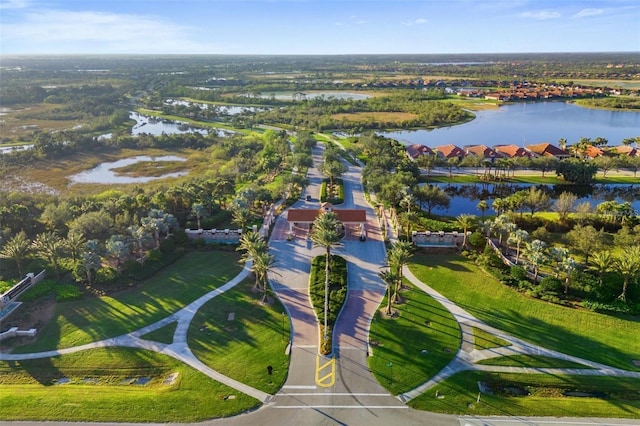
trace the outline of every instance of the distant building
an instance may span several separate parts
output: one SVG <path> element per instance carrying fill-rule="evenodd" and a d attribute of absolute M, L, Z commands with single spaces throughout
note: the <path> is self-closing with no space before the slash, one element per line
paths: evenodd
<path fill-rule="evenodd" d="M 444 159 L 455 158 L 461 159 L 465 157 L 466 153 L 463 149 L 453 144 L 445 145 L 436 147 L 434 151 L 439 157 Z"/>
<path fill-rule="evenodd" d="M 495 150 L 485 145 L 475 145 L 471 146 L 466 146 L 465 151 L 466 155 L 473 155 L 484 159 L 484 161 L 490 162 L 494 162 L 498 158 L 502 158 L 503 156 Z"/>

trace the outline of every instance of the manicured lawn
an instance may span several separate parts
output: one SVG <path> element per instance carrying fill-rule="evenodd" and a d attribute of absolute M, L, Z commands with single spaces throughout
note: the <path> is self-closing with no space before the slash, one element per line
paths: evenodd
<path fill-rule="evenodd" d="M 520 367 L 543 368 L 567 368 L 590 369 L 591 367 L 565 360 L 534 355 L 516 355 L 510 356 L 500 357 L 482 360 L 478 364 L 488 365 Z"/>
<path fill-rule="evenodd" d="M 426 411 L 473 415 L 581 417 L 605 417 L 640 418 L 640 380 L 615 377 L 561 376 L 537 374 L 530 375 L 489 373 L 476 371 L 468 371 L 456 374 L 409 403 L 414 408 Z M 493 385 L 507 384 L 524 388 L 532 395 L 526 396 L 513 396 L 481 394 L 480 403 L 477 402 L 479 381 Z M 564 396 L 562 392 L 566 391 L 603 392 L 608 398 Z M 439 398 L 435 398 L 437 390 Z"/>
<path fill-rule="evenodd" d="M 506 341 L 479 328 L 473 327 L 474 341 L 474 347 L 479 350 L 488 349 L 506 346 L 511 345 Z"/>
<path fill-rule="evenodd" d="M 210 418 L 230 416 L 258 406 L 259 401 L 217 382 L 174 359 L 147 351 L 120 348 L 90 350 L 58 357 L 16 362 L 0 362 L 0 418 L 5 421 L 18 420 L 96 422 L 141 422 L 176 423 L 199 422 Z M 149 383 L 143 385 L 131 383 L 137 378 L 150 377 Z M 162 383 L 177 373 L 173 384 Z M 68 379 L 69 383 L 55 385 L 61 379 Z M 224 398 L 231 394 L 236 398 Z"/>
<path fill-rule="evenodd" d="M 187 254 L 175 263 L 159 272 L 154 277 L 139 284 L 134 288 L 116 295 L 61 303 L 57 305 L 54 317 L 43 329 L 38 331 L 39 339 L 32 344 L 17 348 L 15 352 L 25 353 L 43 351 L 80 345 L 130 332 L 159 320 L 175 312 L 204 294 L 224 284 L 240 272 L 241 266 L 238 262 L 239 254 L 234 252 L 218 251 L 206 251 Z"/>
<path fill-rule="evenodd" d="M 188 333 L 188 344 L 195 356 L 211 368 L 239 381 L 273 395 L 283 384 L 287 376 L 290 357 L 284 354 L 289 338 L 289 320 L 281 303 L 276 297 L 267 305 L 260 303 L 262 293 L 252 292 L 253 279 L 246 279 L 237 286 L 211 300 L 199 310 L 191 324 Z M 272 375 L 268 375 L 267 369 L 269 365 L 273 367 Z"/>
<path fill-rule="evenodd" d="M 371 325 L 370 340 L 373 356 L 369 358 L 369 367 L 378 381 L 394 395 L 410 390 L 427 381 L 451 361 L 459 348 L 461 340 L 461 333 L 458 325 L 452 315 L 439 303 L 422 291 L 406 283 L 406 289 L 401 292 L 404 303 L 393 305 L 394 309 L 398 311 L 398 317 L 387 318 L 378 311 Z M 381 304 L 382 309 L 386 308 L 386 297 Z"/>
<path fill-rule="evenodd" d="M 415 255 L 409 267 L 418 278 L 444 295 L 464 309 L 490 325 L 523 339 L 547 348 L 624 369 L 639 371 L 640 367 L 635 367 L 631 361 L 640 359 L 640 339 L 635 337 L 640 335 L 640 318 L 620 318 L 578 309 L 561 306 L 526 297 L 514 290 L 503 285 L 479 269 L 471 260 L 455 255 Z"/>

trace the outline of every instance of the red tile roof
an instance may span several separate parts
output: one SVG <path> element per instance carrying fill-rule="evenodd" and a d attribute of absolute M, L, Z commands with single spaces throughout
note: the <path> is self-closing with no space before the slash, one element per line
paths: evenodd
<path fill-rule="evenodd" d="M 563 158 L 571 156 L 567 152 L 549 143 L 540 143 L 542 144 L 530 145 L 525 148 L 535 154 L 542 156 L 554 156 L 558 158 Z"/>
<path fill-rule="evenodd" d="M 415 159 L 419 157 L 419 156 L 428 155 L 433 155 L 433 151 L 428 147 L 424 145 L 418 144 L 415 144 L 407 146 L 407 153 L 409 157 Z"/>
<path fill-rule="evenodd" d="M 614 147 L 611 149 L 617 153 L 617 154 L 631 156 L 640 156 L 640 150 L 631 146 L 623 146 L 625 145 L 621 146 Z"/>
<path fill-rule="evenodd" d="M 450 143 L 449 145 L 444 145 L 436 147 L 435 150 L 439 156 L 446 158 L 461 157 L 465 157 L 465 152 L 459 147 Z"/>
<path fill-rule="evenodd" d="M 321 214 L 326 211 L 324 207 L 326 206 L 335 213 L 340 221 L 344 223 L 362 223 L 366 222 L 366 210 L 362 209 L 334 209 L 329 203 L 325 203 L 321 209 L 289 209 L 287 215 L 287 219 L 289 222 L 302 223 L 308 223 L 312 222 Z"/>
<path fill-rule="evenodd" d="M 531 157 L 532 155 L 531 153 L 522 147 L 516 146 L 518 145 L 499 145 L 494 147 L 495 150 L 500 153 L 507 157 L 511 158 L 522 157 Z"/>
<path fill-rule="evenodd" d="M 467 154 L 479 156 L 485 159 L 499 158 L 503 156 L 497 152 L 493 149 L 485 145 L 475 145 L 473 146 L 469 146 L 465 148 Z"/>

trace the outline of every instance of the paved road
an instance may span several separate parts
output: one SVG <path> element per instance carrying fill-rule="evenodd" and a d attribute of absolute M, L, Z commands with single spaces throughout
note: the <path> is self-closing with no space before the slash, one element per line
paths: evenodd
<path fill-rule="evenodd" d="M 334 331 L 334 357 L 318 356 L 318 326 L 307 292 L 310 259 L 324 252 L 322 248 L 313 247 L 304 229 L 297 229 L 295 241 L 286 241 L 288 226 L 283 214 L 278 218 L 269 244 L 278 264 L 269 277 L 275 292 L 282 301 L 290 315 L 292 330 L 290 349 L 291 359 L 288 379 L 280 392 L 273 397 L 236 381 L 210 369 L 195 358 L 186 344 L 186 330 L 197 310 L 207 301 L 237 284 L 247 273 L 246 269 L 229 283 L 195 301 L 172 316 L 135 332 L 89 345 L 52 352 L 20 355 L 0 354 L 0 359 L 20 359 L 52 356 L 93 347 L 120 346 L 139 347 L 164 353 L 179 359 L 215 379 L 265 402 L 263 406 L 254 412 L 230 418 L 207 421 L 204 425 L 377 425 L 490 426 L 541 425 L 638 425 L 637 420 L 616 419 L 479 417 L 443 415 L 413 410 L 402 402 L 411 399 L 436 382 L 431 381 L 396 398 L 379 385 L 367 368 L 369 324 L 386 290 L 377 273 L 385 263 L 385 250 L 376 214 L 363 198 L 359 168 L 352 167 L 343 177 L 345 184 L 345 208 L 361 207 L 367 210 L 367 242 L 346 240 L 340 254 L 348 259 L 349 287 L 348 298 Z M 582 362 L 602 372 L 623 375 L 623 371 L 539 348 L 505 334 L 482 323 L 422 283 L 413 282 L 438 300 L 455 315 L 463 330 L 463 345 L 455 360 L 434 379 L 440 380 L 460 369 L 476 368 L 476 360 L 502 355 L 501 350 L 478 351 L 473 349 L 471 327 L 480 327 L 512 343 L 506 350 L 532 351 Z M 172 322 L 179 321 L 173 343 L 168 345 L 139 339 L 142 335 Z M 299 201 L 294 207 L 319 208 L 318 200 L 321 177 L 314 168 L 309 173 L 310 184 L 306 191 L 316 202 Z M 315 165 L 319 162 L 322 150 L 317 147 L 314 151 Z M 38 422 L 10 422 L 19 425 L 43 425 Z M 47 422 L 47 426 L 69 425 L 64 422 Z M 122 426 L 122 423 L 103 423 L 107 425 Z M 406 277 L 415 280 L 407 269 Z"/>

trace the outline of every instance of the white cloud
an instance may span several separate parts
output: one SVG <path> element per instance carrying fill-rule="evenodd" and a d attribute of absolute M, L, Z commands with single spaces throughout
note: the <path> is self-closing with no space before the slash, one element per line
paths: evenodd
<path fill-rule="evenodd" d="M 0 9 L 19 9 L 27 7 L 28 2 L 26 1 L 28 0 L 0 0 Z"/>
<path fill-rule="evenodd" d="M 2 30 L 3 44 L 18 45 L 24 50 L 41 53 L 49 53 L 68 52 L 74 50 L 78 53 L 144 53 L 167 52 L 206 53 L 207 49 L 204 45 L 191 41 L 187 36 L 188 28 L 176 25 L 156 17 L 87 11 L 72 11 L 40 10 L 26 13 L 20 22 L 8 23 L 4 24 Z"/>
<path fill-rule="evenodd" d="M 574 18 L 580 18 L 599 15 L 603 13 L 605 11 L 602 9 L 587 8 L 580 10 L 576 15 L 575 13 Z"/>
<path fill-rule="evenodd" d="M 525 18 L 530 18 L 539 20 L 543 20 L 556 19 L 561 17 L 561 14 L 559 12 L 551 11 L 533 11 L 529 12 L 524 12 L 520 15 Z"/>
<path fill-rule="evenodd" d="M 409 21 L 402 24 L 406 26 L 423 25 L 428 23 L 428 20 L 423 18 L 419 18 L 412 21 Z"/>

